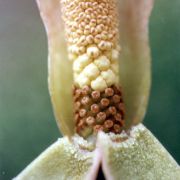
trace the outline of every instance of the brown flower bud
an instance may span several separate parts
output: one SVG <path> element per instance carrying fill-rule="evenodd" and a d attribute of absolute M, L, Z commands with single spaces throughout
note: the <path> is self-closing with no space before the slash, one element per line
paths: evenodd
<path fill-rule="evenodd" d="M 104 127 L 109 129 L 110 128 L 112 127 L 114 123 L 113 122 L 112 120 L 106 120 L 104 123 Z"/>
<path fill-rule="evenodd" d="M 87 125 L 91 126 L 95 124 L 95 118 L 91 116 L 90 116 L 86 118 L 86 121 Z"/>
<path fill-rule="evenodd" d="M 124 116 L 125 113 L 125 108 L 123 103 L 119 103 L 118 105 L 118 109 L 123 113 Z"/>
<path fill-rule="evenodd" d="M 82 91 L 80 89 L 76 89 L 75 92 L 75 97 L 78 98 L 81 96 Z"/>
<path fill-rule="evenodd" d="M 113 87 L 115 94 L 117 94 L 121 95 L 122 90 L 120 86 L 113 86 Z"/>
<path fill-rule="evenodd" d="M 114 115 L 114 117 L 116 121 L 121 121 L 122 119 L 122 117 L 120 113 L 118 113 Z"/>
<path fill-rule="evenodd" d="M 97 123 L 101 123 L 100 124 L 104 122 L 106 118 L 106 113 L 104 112 L 99 112 L 96 117 L 96 119 Z"/>
<path fill-rule="evenodd" d="M 102 125 L 95 125 L 94 128 L 93 128 L 95 133 L 97 133 L 99 131 L 103 131 L 104 129 Z"/>
<path fill-rule="evenodd" d="M 106 109 L 105 112 L 106 114 L 106 118 L 110 116 L 111 114 L 109 111 L 109 109 Z"/>
<path fill-rule="evenodd" d="M 87 112 L 85 109 L 80 109 L 79 114 L 80 117 L 85 117 L 85 116 Z"/>
<path fill-rule="evenodd" d="M 112 106 L 108 108 L 108 111 L 111 113 L 109 114 L 115 115 L 117 112 L 116 108 L 113 106 Z"/>
<path fill-rule="evenodd" d="M 99 99 L 100 97 L 100 92 L 98 91 L 93 91 L 91 94 L 92 98 L 95 100 Z"/>
<path fill-rule="evenodd" d="M 114 95 L 112 98 L 113 102 L 115 103 L 119 103 L 121 98 L 119 95 Z"/>
<path fill-rule="evenodd" d="M 102 103 L 100 104 L 104 107 L 107 107 L 108 106 L 110 102 L 109 103 L 109 99 L 105 98 L 102 98 L 100 103 Z"/>
<path fill-rule="evenodd" d="M 82 95 L 88 95 L 91 91 L 90 87 L 88 86 L 84 86 L 82 90 Z"/>
<path fill-rule="evenodd" d="M 81 99 L 81 103 L 84 105 L 86 105 L 90 102 L 90 98 L 87 96 L 86 96 Z"/>
<path fill-rule="evenodd" d="M 121 126 L 117 124 L 114 124 L 113 129 L 114 127 L 114 132 L 116 133 L 120 133 L 121 131 Z"/>
<path fill-rule="evenodd" d="M 99 106 L 97 104 L 93 104 L 92 106 L 91 104 L 91 111 L 94 113 L 98 113 L 99 111 Z"/>
<path fill-rule="evenodd" d="M 105 95 L 109 97 L 109 96 L 113 96 L 114 92 L 115 91 L 111 88 L 106 88 L 105 91 Z"/>

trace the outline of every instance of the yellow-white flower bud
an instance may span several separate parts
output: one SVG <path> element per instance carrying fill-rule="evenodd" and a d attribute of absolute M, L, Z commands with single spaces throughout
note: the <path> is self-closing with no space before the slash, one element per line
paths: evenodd
<path fill-rule="evenodd" d="M 107 85 L 105 80 L 100 76 L 99 75 L 96 79 L 91 82 L 91 86 L 94 90 L 103 91 L 106 87 L 107 89 Z"/>
<path fill-rule="evenodd" d="M 90 64 L 84 68 L 83 72 L 88 78 L 92 80 L 96 78 L 100 73 L 100 72 L 97 66 L 93 63 Z"/>
<path fill-rule="evenodd" d="M 109 69 L 110 70 L 104 71 L 102 71 L 101 74 L 103 78 L 106 82 L 108 86 L 109 87 L 117 82 L 116 81 L 115 78 L 116 80 L 116 76 L 113 71 Z"/>
<path fill-rule="evenodd" d="M 109 68 L 110 64 L 110 63 L 109 59 L 105 56 L 100 56 L 99 58 L 94 61 L 94 62 L 101 71 L 107 70 Z"/>

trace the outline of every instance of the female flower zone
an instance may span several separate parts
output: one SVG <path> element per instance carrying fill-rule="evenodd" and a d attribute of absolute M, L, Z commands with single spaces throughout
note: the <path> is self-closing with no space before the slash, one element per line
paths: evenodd
<path fill-rule="evenodd" d="M 148 21 L 153 4 L 152 0 L 41 0 L 37 0 L 38 5 L 46 30 L 48 38 L 49 61 L 48 65 L 49 69 L 49 89 L 56 118 L 59 128 L 65 137 L 60 138 L 20 173 L 15 179 L 18 180 L 30 180 L 83 179 L 96 179 L 100 167 L 102 168 L 105 178 L 109 180 L 114 179 L 130 180 L 135 179 L 149 179 L 154 180 L 159 179 L 174 180 L 180 179 L 180 170 L 178 165 L 175 161 L 154 136 L 141 123 L 145 113 L 149 94 L 151 73 L 150 68 L 150 50 L 148 44 Z"/>

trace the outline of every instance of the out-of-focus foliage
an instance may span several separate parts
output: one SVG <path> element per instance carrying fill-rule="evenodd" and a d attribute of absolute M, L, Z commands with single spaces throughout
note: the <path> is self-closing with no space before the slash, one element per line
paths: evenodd
<path fill-rule="evenodd" d="M 180 22 L 179 18 L 180 14 L 179 8 L 180 8 L 180 0 L 175 0 L 171 2 L 167 0 L 155 0 L 155 6 L 152 14 L 150 26 L 150 43 L 152 50 L 152 85 L 150 101 L 147 115 L 144 122 L 145 124 L 157 137 L 177 161 L 180 164 L 180 145 L 179 141 L 180 137 L 180 122 L 179 124 L 180 116 L 180 52 Z"/>
<path fill-rule="evenodd" d="M 30 0 L 21 1 L 23 0 L 4 1 L 0 0 L 0 179 L 10 179 L 18 173 L 44 149 L 56 140 L 60 135 L 53 116 L 47 85 L 47 47 L 45 33 L 37 8 L 35 0 L 28 1 Z"/>
<path fill-rule="evenodd" d="M 57 139 L 60 135 L 53 116 L 47 85 L 47 48 L 45 32 L 34 0 L 5 0 L 7 1 L 0 0 L 0 179 L 6 180 L 15 176 L 41 152 Z M 153 71 L 151 96 L 147 115 L 144 121 L 147 126 L 157 137 L 170 152 L 179 163 L 180 161 L 180 147 L 179 145 L 180 129 L 179 121 L 180 117 L 179 105 L 180 97 L 180 29 L 180 22 L 178 18 L 180 15 L 180 0 L 174 0 L 173 2 L 166 0 L 156 0 L 155 5 L 151 19 L 150 28 L 150 39 L 152 50 L 152 67 Z"/>

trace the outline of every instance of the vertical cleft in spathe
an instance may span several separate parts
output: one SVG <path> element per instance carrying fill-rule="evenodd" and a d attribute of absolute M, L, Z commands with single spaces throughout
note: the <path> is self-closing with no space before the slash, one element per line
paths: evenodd
<path fill-rule="evenodd" d="M 74 85 L 73 89 L 74 105 L 74 116 L 76 131 L 79 134 L 84 137 L 101 130 L 108 132 L 120 133 L 124 124 L 124 107 L 121 89 L 119 83 L 119 73 L 118 62 L 120 50 L 118 33 L 118 14 L 116 8 L 116 0 L 61 0 L 62 13 L 65 26 L 66 37 L 68 50 L 69 60 L 71 60 L 73 65 L 73 69 Z"/>

